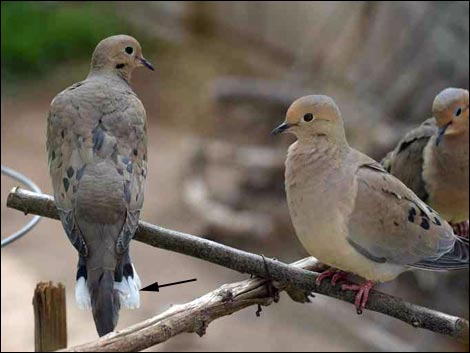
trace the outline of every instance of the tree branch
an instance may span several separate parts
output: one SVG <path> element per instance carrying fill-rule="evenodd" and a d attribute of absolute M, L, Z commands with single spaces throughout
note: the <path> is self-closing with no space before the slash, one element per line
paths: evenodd
<path fill-rule="evenodd" d="M 315 281 L 318 274 L 274 260 L 233 248 L 208 240 L 191 235 L 160 227 L 141 221 L 134 237 L 137 240 L 152 246 L 199 258 L 243 273 L 247 273 L 279 282 L 292 291 L 296 288 L 304 293 L 314 292 L 342 300 L 350 303 L 354 303 L 355 293 L 350 291 L 343 291 L 338 287 L 332 286 L 328 281 L 323 281 L 321 285 L 317 286 Z M 376 291 L 371 291 L 366 309 L 382 313 L 400 320 L 413 326 L 448 335 L 468 342 L 469 336 L 469 322 L 465 319 L 453 316 L 407 302 L 395 297 Z M 21 211 L 51 218 L 58 219 L 54 201 L 51 196 L 38 194 L 15 187 L 8 196 L 7 206 Z"/>
<path fill-rule="evenodd" d="M 73 352 L 94 352 L 115 351 L 126 352 L 139 351 L 163 342 L 181 333 L 196 333 L 200 336 L 204 335 L 209 324 L 220 317 L 226 316 L 252 305 L 260 305 L 267 306 L 278 299 L 278 293 L 275 289 L 273 297 L 273 289 L 268 280 L 257 278 L 253 278 L 239 282 L 224 285 L 213 291 L 186 304 L 172 306 L 170 309 L 158 315 L 117 332 L 113 332 L 94 341 L 65 349 L 60 351 Z M 291 265 L 300 268 L 313 270 L 323 266 L 312 258 L 306 258 Z"/>

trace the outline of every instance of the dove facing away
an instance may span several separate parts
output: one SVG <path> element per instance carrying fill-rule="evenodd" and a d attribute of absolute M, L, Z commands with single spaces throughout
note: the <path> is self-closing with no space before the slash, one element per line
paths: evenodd
<path fill-rule="evenodd" d="M 60 93 L 52 101 L 47 122 L 47 147 L 49 168 L 56 204 L 61 221 L 67 235 L 79 255 L 75 295 L 78 306 L 83 309 L 91 308 L 98 334 L 102 336 L 115 328 L 118 320 L 120 307 L 138 308 L 140 304 L 139 291 L 141 283 L 129 256 L 129 244 L 137 228 L 144 197 L 144 183 L 147 171 L 147 150 L 146 113 L 142 103 L 130 87 L 131 74 L 136 67 L 143 66 L 153 70 L 151 64 L 143 57 L 140 44 L 132 37 L 125 35 L 117 35 L 102 40 L 95 49 L 92 58 L 91 69 L 86 79 L 71 86 Z"/>
<path fill-rule="evenodd" d="M 432 270 L 447 270 L 468 268 L 469 258 L 468 241 L 459 239 L 448 224 L 398 179 L 385 171 L 379 163 L 348 145 L 340 112 L 334 101 L 329 96 L 311 95 L 296 100 L 287 111 L 285 122 L 272 131 L 274 135 L 284 132 L 294 133 L 298 140 L 289 147 L 286 163 L 285 184 L 289 211 L 296 233 L 306 250 L 320 261 L 338 270 L 325 272 L 318 278 L 319 282 L 332 275 L 334 283 L 347 272 L 361 276 L 367 280 L 363 285 L 343 285 L 342 289 L 357 291 L 355 305 L 359 313 L 365 307 L 369 292 L 376 282 L 390 281 L 409 268 L 416 268 Z"/>
<path fill-rule="evenodd" d="M 453 225 L 457 234 L 468 237 L 469 201 L 469 91 L 464 89 L 448 88 L 437 94 L 433 104 L 433 118 L 428 119 L 419 127 L 411 131 L 398 143 L 397 147 L 386 156 L 382 162 L 386 170 L 397 177 L 416 193 L 423 200 L 436 210 L 442 217 Z"/>

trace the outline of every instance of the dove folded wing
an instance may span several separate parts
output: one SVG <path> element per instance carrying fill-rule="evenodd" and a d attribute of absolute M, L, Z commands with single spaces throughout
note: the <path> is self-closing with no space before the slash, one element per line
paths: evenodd
<path fill-rule="evenodd" d="M 356 173 L 356 177 L 358 184 L 355 206 L 352 212 L 348 226 L 349 233 L 348 240 L 353 247 L 371 260 L 378 262 L 384 261 L 394 264 L 438 270 L 452 268 L 468 268 L 468 243 L 466 248 L 454 234 L 451 227 L 433 210 L 422 201 L 398 179 L 388 173 L 377 163 L 372 161 L 359 166 Z"/>

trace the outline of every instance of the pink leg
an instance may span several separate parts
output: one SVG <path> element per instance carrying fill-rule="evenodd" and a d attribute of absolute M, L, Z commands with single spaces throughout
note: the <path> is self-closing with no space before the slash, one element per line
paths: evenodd
<path fill-rule="evenodd" d="M 463 222 L 455 224 L 451 224 L 453 228 L 455 234 L 462 237 L 469 238 L 469 231 L 470 225 L 469 227 L 469 222 L 468 220 Z"/>
<path fill-rule="evenodd" d="M 362 312 L 366 305 L 368 298 L 370 290 L 374 287 L 375 283 L 374 281 L 367 281 L 361 285 L 353 284 L 343 284 L 341 288 L 342 290 L 346 290 L 357 291 L 356 297 L 355 300 L 355 306 L 358 314 L 362 314 Z"/>
<path fill-rule="evenodd" d="M 316 282 L 317 286 L 318 284 L 319 286 L 324 279 L 332 277 L 331 284 L 335 286 L 338 281 L 347 277 L 348 273 L 340 270 L 335 269 L 331 269 L 323 272 L 317 277 Z"/>

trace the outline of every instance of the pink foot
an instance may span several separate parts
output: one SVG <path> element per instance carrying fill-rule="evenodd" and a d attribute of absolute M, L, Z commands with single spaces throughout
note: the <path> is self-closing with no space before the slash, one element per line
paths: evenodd
<path fill-rule="evenodd" d="M 343 284 L 341 287 L 342 290 L 346 290 L 357 291 L 356 297 L 355 300 L 355 306 L 358 314 L 361 314 L 367 303 L 370 290 L 374 287 L 375 283 L 374 281 L 367 281 L 361 285 L 353 284 Z"/>
<path fill-rule="evenodd" d="M 463 222 L 455 224 L 451 224 L 453 228 L 455 234 L 461 237 L 468 238 L 469 238 L 469 231 L 470 225 L 469 227 L 469 222 L 468 220 Z"/>
<path fill-rule="evenodd" d="M 348 273 L 340 270 L 332 269 L 333 270 L 328 270 L 323 272 L 317 277 L 316 282 L 317 285 L 320 285 L 323 280 L 331 277 L 331 284 L 335 286 L 338 281 L 347 277 Z"/>

